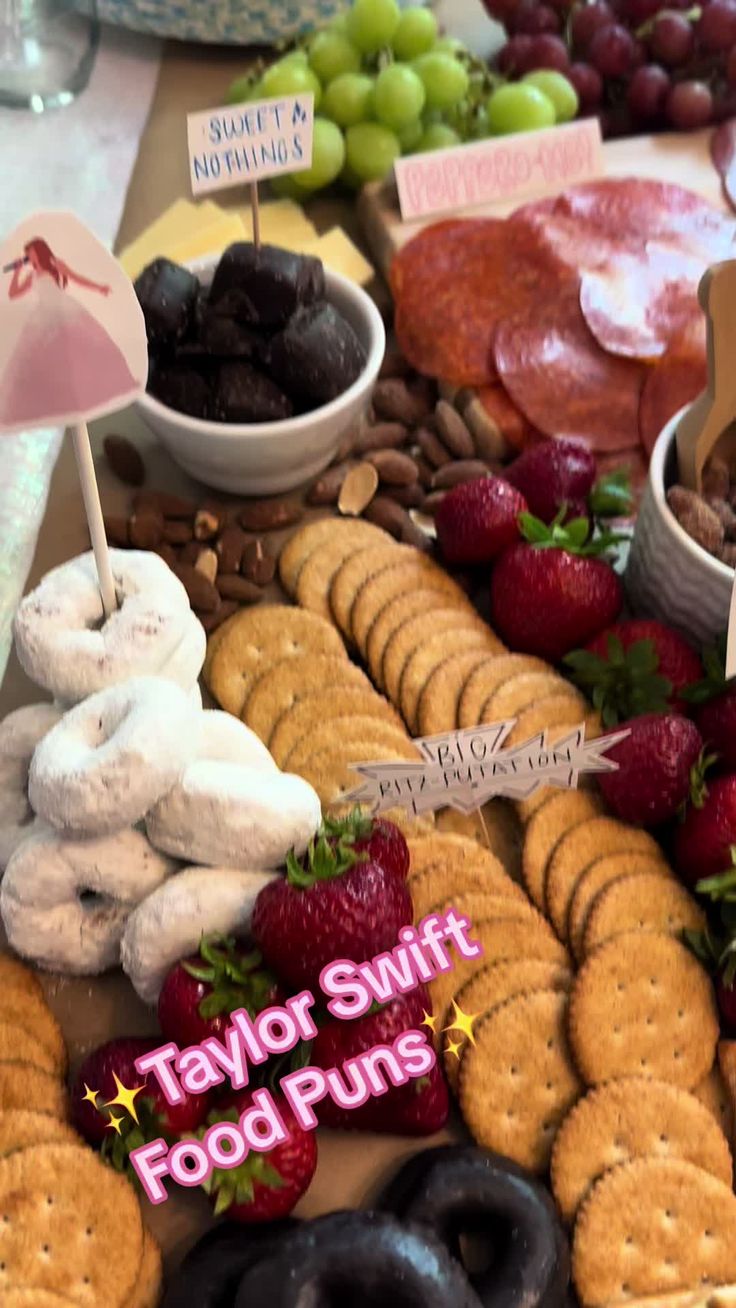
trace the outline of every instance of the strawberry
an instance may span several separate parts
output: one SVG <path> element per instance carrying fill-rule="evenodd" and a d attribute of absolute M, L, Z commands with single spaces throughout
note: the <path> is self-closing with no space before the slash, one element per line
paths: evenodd
<path fill-rule="evenodd" d="M 239 1008 L 245 1008 L 253 1018 L 265 1008 L 282 1003 L 284 998 L 273 975 L 263 967 L 260 953 L 241 942 L 219 936 L 202 938 L 199 952 L 175 964 L 166 977 L 158 1000 L 158 1018 L 164 1038 L 175 1042 L 181 1048 L 200 1043 L 207 1036 L 221 1037 L 230 1023 L 230 1013 Z"/>
<path fill-rule="evenodd" d="M 103 1145 L 103 1152 L 118 1170 L 124 1170 L 130 1150 L 161 1136 L 171 1142 L 198 1129 L 206 1117 L 211 1101 L 207 1094 L 195 1095 L 185 1093 L 182 1104 L 169 1105 L 153 1072 L 143 1076 L 135 1068 L 136 1059 L 160 1046 L 159 1037 L 122 1037 L 107 1042 L 88 1055 L 79 1069 L 72 1091 L 72 1115 L 75 1126 L 91 1145 Z M 121 1086 L 128 1090 L 143 1085 L 144 1092 L 136 1096 L 133 1105 L 138 1121 L 121 1105 L 107 1106 L 117 1094 Z M 96 1093 L 96 1106 L 84 1097 L 88 1089 Z M 111 1124 L 114 1117 L 122 1119 L 116 1131 Z"/>
<path fill-rule="evenodd" d="M 500 477 L 488 476 L 462 484 L 447 492 L 436 510 L 435 519 L 438 540 L 443 557 L 448 564 L 461 566 L 488 563 L 519 538 L 518 515 L 528 509 L 522 494 Z"/>
<path fill-rule="evenodd" d="M 357 807 L 347 818 L 325 820 L 325 829 L 330 838 L 349 846 L 355 854 L 364 855 L 388 871 L 394 871 L 400 878 L 407 879 L 410 861 L 409 849 L 404 835 L 396 824 L 385 818 L 370 818 Z"/>
<path fill-rule="evenodd" d="M 684 711 L 683 692 L 703 675 L 700 659 L 687 642 L 674 630 L 655 620 L 624 620 L 603 631 L 583 649 L 572 651 L 564 660 L 575 682 L 591 699 L 607 727 L 648 712 Z"/>
<path fill-rule="evenodd" d="M 624 602 L 621 582 L 611 566 L 597 556 L 620 538 L 607 533 L 588 541 L 589 525 L 587 518 L 579 518 L 562 527 L 561 515 L 548 527 L 537 518 L 522 513 L 520 522 L 525 541 L 511 546 L 496 563 L 491 580 L 491 621 L 497 632 L 512 650 L 529 653 L 556 662 L 571 650 L 585 643 L 616 619 Z"/>
<path fill-rule="evenodd" d="M 729 1035 L 733 1036 L 736 1032 L 736 984 L 732 975 L 729 981 L 725 967 L 716 980 L 715 988 L 718 1007 L 722 1026 Z"/>
<path fill-rule="evenodd" d="M 295 989 L 309 988 L 317 995 L 320 971 L 330 962 L 345 957 L 360 961 L 396 945 L 399 929 L 413 921 L 412 901 L 405 880 L 368 857 L 355 854 L 348 846 L 331 842 L 324 830 L 311 844 L 302 863 L 292 854 L 288 855 L 286 877 L 274 879 L 257 895 L 250 929 L 268 964 L 284 982 Z"/>
<path fill-rule="evenodd" d="M 229 1169 L 214 1169 L 202 1186 L 212 1201 L 216 1217 L 225 1213 L 230 1220 L 246 1223 L 263 1223 L 286 1217 L 309 1187 L 317 1166 L 317 1144 L 315 1132 L 302 1130 L 287 1101 L 279 1097 L 274 1097 L 275 1104 L 289 1134 L 289 1139 L 266 1152 L 251 1151 L 240 1166 Z M 221 1098 L 207 1120 L 208 1127 L 222 1121 L 238 1122 L 241 1114 L 253 1105 L 249 1093 L 242 1091 Z"/>
<path fill-rule="evenodd" d="M 736 844 L 736 773 L 709 780 L 707 785 L 695 786 L 684 820 L 676 831 L 674 845 L 674 859 L 679 876 L 689 887 L 697 887 L 707 893 L 716 886 L 701 887 L 698 882 L 709 882 L 725 873 L 732 881 L 732 887 L 736 885 L 736 873 L 732 851 Z"/>
<path fill-rule="evenodd" d="M 559 438 L 541 442 L 524 450 L 504 472 L 505 477 L 525 498 L 530 512 L 546 523 L 550 523 L 564 506 L 566 517 L 582 517 L 588 514 L 587 497 L 592 489 L 596 475 L 596 464 L 594 456 L 587 447 L 573 440 Z"/>
<path fill-rule="evenodd" d="M 726 640 L 725 635 L 716 645 L 704 650 L 703 661 L 705 674 L 703 678 L 687 688 L 684 697 L 692 709 L 693 716 L 706 744 L 716 757 L 718 767 L 726 771 L 736 771 L 736 680 L 727 681 L 725 676 Z"/>
<path fill-rule="evenodd" d="M 427 1076 L 390 1089 L 379 1097 L 372 1096 L 362 1105 L 353 1109 L 344 1108 L 327 1096 L 316 1109 L 321 1124 L 336 1128 L 370 1130 L 380 1132 L 425 1135 L 434 1133 L 444 1125 L 450 1112 L 447 1087 L 440 1066 L 436 1063 Z M 419 1029 L 430 1004 L 426 989 L 419 987 L 410 993 L 400 996 L 360 1018 L 352 1020 L 329 1020 L 321 1026 L 313 1043 L 311 1057 L 312 1064 L 324 1069 L 335 1068 L 341 1071 L 346 1061 L 368 1051 L 376 1045 L 390 1045 L 404 1030 Z M 353 1078 L 342 1075 L 350 1089 L 354 1089 Z"/>
<path fill-rule="evenodd" d="M 650 713 L 634 718 L 627 723 L 629 735 L 607 750 L 607 757 L 618 764 L 618 771 L 599 774 L 598 781 L 604 796 L 614 814 L 626 822 L 647 827 L 655 827 L 673 818 L 689 795 L 692 770 L 701 754 L 702 742 L 696 726 L 683 715 Z"/>

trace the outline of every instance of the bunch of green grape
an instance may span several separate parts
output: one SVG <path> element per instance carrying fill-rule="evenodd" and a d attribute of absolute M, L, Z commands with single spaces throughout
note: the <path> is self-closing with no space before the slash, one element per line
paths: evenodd
<path fill-rule="evenodd" d="M 574 118 L 579 107 L 576 93 L 570 82 L 556 70 L 538 70 L 522 82 L 509 83 L 474 56 L 456 38 L 440 36 L 433 11 L 419 6 L 400 9 L 397 0 L 356 0 L 325 27 L 301 38 L 295 47 L 265 69 L 260 67 L 230 85 L 229 103 L 313 92 L 315 112 L 311 168 L 273 181 L 276 191 L 300 199 L 339 180 L 355 188 L 387 176 L 400 155 L 434 150 L 493 135 L 542 127 Z"/>

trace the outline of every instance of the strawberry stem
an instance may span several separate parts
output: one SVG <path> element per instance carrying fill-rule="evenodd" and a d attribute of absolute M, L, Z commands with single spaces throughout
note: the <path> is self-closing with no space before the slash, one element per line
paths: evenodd
<path fill-rule="evenodd" d="M 542 520 L 527 512 L 518 515 L 518 524 L 522 537 L 536 548 L 556 548 L 581 557 L 596 557 L 602 555 L 615 545 L 627 540 L 628 536 L 603 530 L 596 536 L 590 539 L 590 520 L 586 517 L 580 517 L 564 523 L 567 505 L 563 504 L 551 524 L 545 524 Z"/>
<path fill-rule="evenodd" d="M 306 865 L 298 860 L 292 851 L 286 856 L 287 882 L 297 889 L 308 890 L 318 883 L 337 879 L 368 856 L 364 853 L 356 853 L 347 843 L 330 841 L 324 827 L 310 843 L 305 854 Z"/>

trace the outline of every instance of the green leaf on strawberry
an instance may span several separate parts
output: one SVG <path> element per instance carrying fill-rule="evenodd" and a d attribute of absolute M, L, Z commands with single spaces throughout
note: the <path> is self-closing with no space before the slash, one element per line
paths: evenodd
<path fill-rule="evenodd" d="M 352 867 L 365 859 L 365 855 L 356 852 L 341 842 L 336 843 L 329 841 L 325 833 L 321 833 L 311 841 L 301 863 L 291 850 L 286 856 L 287 883 L 296 888 L 306 890 L 318 883 L 337 879 Z"/>
<path fill-rule="evenodd" d="M 730 683 L 725 677 L 727 635 L 724 631 L 713 645 L 703 648 L 702 659 L 705 677 L 682 690 L 682 698 L 694 705 L 704 704 L 722 693 Z"/>
<path fill-rule="evenodd" d="M 211 987 L 211 992 L 201 1000 L 198 1010 L 201 1017 L 207 1019 L 245 1007 L 253 1015 L 268 1005 L 276 979 L 264 968 L 261 952 L 255 949 L 246 954 L 238 951 L 236 938 L 213 934 L 201 939 L 199 950 L 202 964 L 185 961 L 181 964 L 187 974 Z"/>
<path fill-rule="evenodd" d="M 659 661 L 654 641 L 647 639 L 635 642 L 625 649 L 618 636 L 610 633 L 607 638 L 607 658 L 588 650 L 575 650 L 562 660 L 571 671 L 573 680 L 592 700 L 594 707 L 600 712 L 604 725 L 609 727 L 646 713 L 666 713 L 669 709 L 673 687 L 669 680 L 658 673 Z"/>
<path fill-rule="evenodd" d="M 630 516 L 633 511 L 633 500 L 629 477 L 626 469 L 619 469 L 603 476 L 595 483 L 588 497 L 588 505 L 595 518 L 625 518 Z"/>
<path fill-rule="evenodd" d="M 564 523 L 567 507 L 564 503 L 551 523 L 546 524 L 540 519 L 529 513 L 521 513 L 517 519 L 522 537 L 536 548 L 556 548 L 581 557 L 600 557 L 614 546 L 629 538 L 624 535 L 608 531 L 602 531 L 591 538 L 590 533 L 590 520 L 586 517 L 576 518 Z"/>

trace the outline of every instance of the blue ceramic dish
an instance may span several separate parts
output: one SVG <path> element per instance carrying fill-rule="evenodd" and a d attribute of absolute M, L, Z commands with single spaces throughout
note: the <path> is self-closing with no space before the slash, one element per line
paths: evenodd
<path fill-rule="evenodd" d="M 345 7 L 345 0 L 98 0 L 100 18 L 115 25 L 170 38 L 207 43 L 272 44 L 324 22 Z"/>

